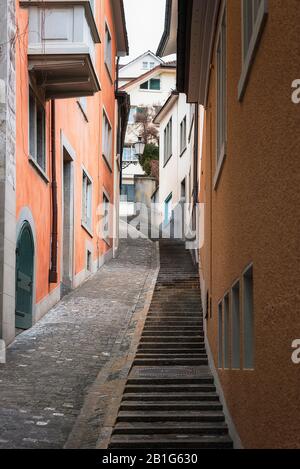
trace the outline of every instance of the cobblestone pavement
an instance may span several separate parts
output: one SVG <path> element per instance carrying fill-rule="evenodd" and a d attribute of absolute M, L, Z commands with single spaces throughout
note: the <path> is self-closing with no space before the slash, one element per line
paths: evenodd
<path fill-rule="evenodd" d="M 155 254 L 155 246 L 150 240 L 122 241 L 118 258 L 111 261 L 83 285 L 60 301 L 48 314 L 33 327 L 19 335 L 7 351 L 7 365 L 0 365 L 0 448 L 63 448 L 79 415 L 89 389 L 103 367 L 126 352 L 130 345 L 130 337 L 131 319 L 137 308 L 142 306 L 147 290 L 147 283 L 154 274 L 153 261 Z M 88 441 L 82 443 L 82 447 L 95 447 L 104 410 L 100 405 L 97 413 L 89 422 L 89 430 Z"/>

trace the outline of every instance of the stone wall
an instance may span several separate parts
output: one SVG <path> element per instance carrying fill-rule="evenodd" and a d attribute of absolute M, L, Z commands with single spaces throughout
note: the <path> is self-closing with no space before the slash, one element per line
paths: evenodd
<path fill-rule="evenodd" d="M 0 293 L 0 337 L 9 342 L 14 339 L 15 319 L 15 267 L 16 223 L 15 206 L 16 196 L 15 192 L 16 182 L 15 140 L 16 134 L 16 121 L 15 116 L 16 108 L 15 97 L 16 93 L 15 84 L 15 49 L 16 33 L 15 0 L 1 0 L 0 5 Z"/>

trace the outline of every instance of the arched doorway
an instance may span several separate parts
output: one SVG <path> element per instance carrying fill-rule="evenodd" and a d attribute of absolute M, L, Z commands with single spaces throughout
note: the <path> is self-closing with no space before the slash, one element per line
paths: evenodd
<path fill-rule="evenodd" d="M 16 328 L 23 329 L 29 329 L 32 325 L 33 288 L 34 270 L 34 245 L 31 227 L 28 222 L 24 222 L 22 226 L 17 240 L 16 259 L 16 300 L 15 323 Z"/>

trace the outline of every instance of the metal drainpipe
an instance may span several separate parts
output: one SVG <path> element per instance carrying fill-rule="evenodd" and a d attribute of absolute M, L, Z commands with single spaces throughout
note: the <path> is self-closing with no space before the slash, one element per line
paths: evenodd
<path fill-rule="evenodd" d="M 119 152 L 121 148 L 121 126 L 120 121 L 121 123 L 120 116 L 121 110 L 119 107 L 119 102 L 118 105 L 118 123 L 117 138 L 118 150 Z M 117 92 L 119 88 L 119 67 L 120 57 L 117 57 L 116 68 L 116 72 L 115 91 Z M 120 151 L 120 155 L 119 161 L 120 165 L 120 176 L 119 185 L 120 191 L 121 193 L 122 185 L 122 155 Z"/>
<path fill-rule="evenodd" d="M 52 217 L 51 240 L 51 264 L 49 274 L 49 283 L 57 283 L 58 278 L 57 271 L 57 247 L 58 235 L 57 231 L 58 219 L 57 196 L 56 164 L 55 133 L 55 101 L 53 98 L 51 101 L 51 166 L 52 180 L 51 184 L 52 204 Z"/>

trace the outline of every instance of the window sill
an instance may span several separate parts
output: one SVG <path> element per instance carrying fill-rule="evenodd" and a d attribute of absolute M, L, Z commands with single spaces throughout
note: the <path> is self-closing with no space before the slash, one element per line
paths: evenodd
<path fill-rule="evenodd" d="M 181 152 L 179 156 L 181 158 L 187 150 L 187 147 L 185 147 Z"/>
<path fill-rule="evenodd" d="M 139 91 L 146 92 L 150 93 L 148 92 L 157 93 L 161 93 L 161 90 L 155 90 L 147 89 L 143 89 L 139 88 Z"/>
<path fill-rule="evenodd" d="M 91 228 L 87 225 L 86 224 L 84 221 L 81 221 L 81 225 L 83 229 L 87 232 L 90 237 L 93 238 L 93 233 Z"/>
<path fill-rule="evenodd" d="M 172 154 L 171 154 L 166 161 L 163 166 L 164 169 L 172 157 Z"/>
<path fill-rule="evenodd" d="M 48 177 L 45 172 L 39 165 L 34 158 L 30 155 L 29 156 L 29 161 L 30 163 L 33 167 L 47 184 L 50 182 Z"/>
<path fill-rule="evenodd" d="M 218 160 L 217 166 L 214 177 L 213 184 L 213 189 L 216 190 L 218 186 L 222 172 L 226 155 L 226 147 L 225 144 L 222 148 L 220 156 Z"/>
<path fill-rule="evenodd" d="M 108 160 L 104 154 L 102 154 L 102 156 L 106 164 L 106 165 L 111 173 L 112 173 L 112 169 L 111 165 Z"/>
<path fill-rule="evenodd" d="M 86 111 L 84 110 L 80 103 L 81 102 L 77 100 L 77 104 L 80 110 L 81 111 L 86 122 L 88 122 L 88 119 Z"/>
<path fill-rule="evenodd" d="M 251 70 L 263 31 L 264 27 L 266 23 L 268 11 L 267 0 L 263 0 L 259 9 L 257 19 L 249 46 L 248 52 L 243 64 L 242 72 L 238 86 L 238 100 L 242 101 L 245 93 Z"/>

